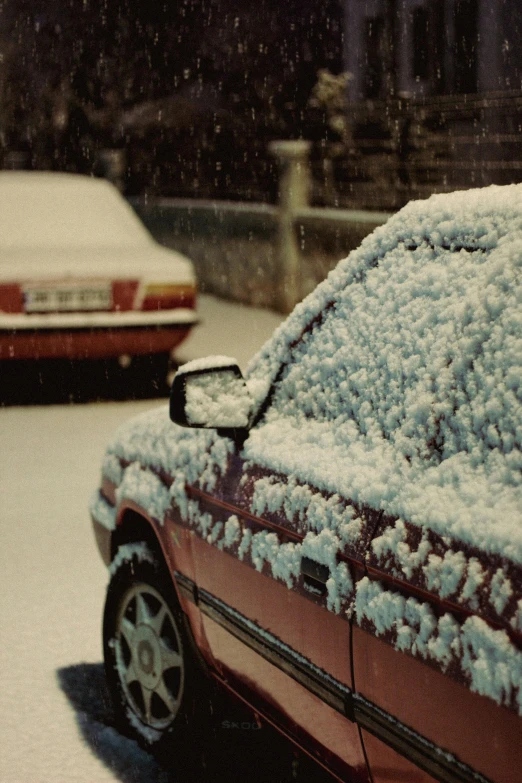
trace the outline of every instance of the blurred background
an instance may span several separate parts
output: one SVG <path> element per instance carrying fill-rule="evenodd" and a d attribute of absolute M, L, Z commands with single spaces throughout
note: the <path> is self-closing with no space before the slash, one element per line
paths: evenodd
<path fill-rule="evenodd" d="M 90 173 L 109 169 L 126 194 L 274 202 L 277 192 L 277 165 L 268 148 L 270 140 L 303 138 L 312 141 L 313 204 L 392 210 L 412 197 L 435 191 L 513 181 L 520 162 L 520 112 L 522 65 L 522 8 L 517 0 L 323 0 L 260 1 L 249 6 L 236 0 L 185 0 L 175 4 L 154 0 L 116 0 L 110 4 L 101 0 L 4 0 L 0 14 L 0 161 L 5 169 L 11 166 Z"/>
<path fill-rule="evenodd" d="M 517 0 L 293 0 L 261 0 L 250 6 L 237 0 L 184 0 L 178 3 L 132 0 L 4 0 L 0 10 L 0 166 L 104 175 L 114 181 L 162 243 L 186 253 L 195 262 L 201 291 L 288 312 L 371 229 L 412 198 L 424 198 L 434 192 L 521 181 L 522 173 L 522 7 Z M 283 243 L 280 239 L 282 209 L 292 225 Z M 293 258 L 281 258 L 284 243 Z M 281 282 L 280 269 L 291 267 Z"/>

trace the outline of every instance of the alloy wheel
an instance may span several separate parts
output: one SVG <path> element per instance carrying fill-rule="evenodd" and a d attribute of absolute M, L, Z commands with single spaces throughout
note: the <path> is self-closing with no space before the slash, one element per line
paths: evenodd
<path fill-rule="evenodd" d="M 127 703 L 142 723 L 160 732 L 170 725 L 177 715 L 182 699 L 185 675 L 182 644 L 176 621 L 165 600 L 155 588 L 143 583 L 134 584 L 124 593 L 117 616 L 115 637 L 113 641 L 118 675 Z"/>

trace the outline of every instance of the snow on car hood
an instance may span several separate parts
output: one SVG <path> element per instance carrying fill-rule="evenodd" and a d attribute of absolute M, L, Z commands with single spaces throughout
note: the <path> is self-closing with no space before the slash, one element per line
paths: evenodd
<path fill-rule="evenodd" d="M 94 247 L 68 248 L 35 248 L 3 249 L 0 255 L 0 282 L 19 282 L 30 279 L 49 280 L 60 278 L 142 278 L 164 282 L 171 281 L 182 284 L 192 284 L 196 281 L 192 262 L 178 252 L 165 248 L 151 240 L 139 246 L 98 248 Z"/>
<path fill-rule="evenodd" d="M 118 500 L 125 496 L 138 503 L 162 523 L 164 514 L 172 499 L 182 510 L 187 502 L 185 488 L 187 483 L 198 483 L 210 493 L 214 488 L 219 475 L 226 470 L 229 455 L 233 453 L 234 445 L 231 439 L 217 436 L 215 430 L 189 429 L 173 424 L 169 417 L 168 405 L 144 413 L 128 421 L 117 430 L 107 449 L 101 473 L 117 486 Z M 175 480 L 168 491 L 159 477 L 163 473 Z M 151 468 L 155 474 L 151 480 L 146 480 L 146 471 L 141 468 Z M 131 464 L 123 469 L 122 462 Z"/>

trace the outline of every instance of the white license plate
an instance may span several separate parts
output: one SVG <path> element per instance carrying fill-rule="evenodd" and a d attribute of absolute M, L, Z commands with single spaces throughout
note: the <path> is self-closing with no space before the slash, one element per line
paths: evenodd
<path fill-rule="evenodd" d="M 110 310 L 112 306 L 112 293 L 110 283 L 95 283 L 91 284 L 73 284 L 50 286 L 27 286 L 24 290 L 24 304 L 26 312 L 66 312 Z"/>

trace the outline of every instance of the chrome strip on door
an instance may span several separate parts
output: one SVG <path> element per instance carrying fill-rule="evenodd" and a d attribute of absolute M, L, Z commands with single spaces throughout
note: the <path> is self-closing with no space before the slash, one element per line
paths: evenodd
<path fill-rule="evenodd" d="M 488 779 L 459 761 L 451 754 L 437 746 L 334 678 L 274 636 L 210 593 L 197 587 L 195 583 L 184 575 L 176 571 L 174 575 L 179 588 L 185 597 L 197 604 L 201 611 L 265 659 L 294 679 L 338 712 L 372 734 L 442 783 L 491 783 Z"/>

